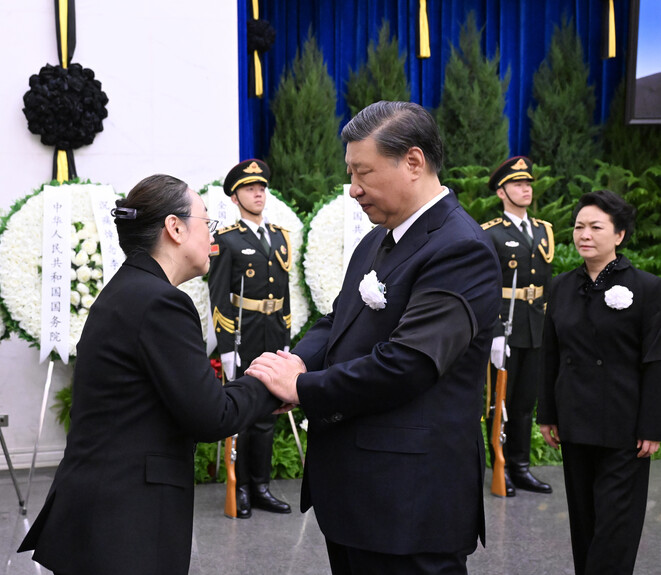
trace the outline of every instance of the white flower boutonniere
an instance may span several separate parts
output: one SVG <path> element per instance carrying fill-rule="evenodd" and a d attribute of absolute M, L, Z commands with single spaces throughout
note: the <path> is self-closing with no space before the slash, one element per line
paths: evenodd
<path fill-rule="evenodd" d="M 386 291 L 386 287 L 384 283 L 379 282 L 375 271 L 373 269 L 370 273 L 365 275 L 359 286 L 359 291 L 364 302 L 372 309 L 377 310 L 384 309 L 387 302 L 385 297 Z"/>
<path fill-rule="evenodd" d="M 633 294 L 626 286 L 616 285 L 605 292 L 604 296 L 605 302 L 611 309 L 621 310 L 630 307 L 633 301 Z"/>

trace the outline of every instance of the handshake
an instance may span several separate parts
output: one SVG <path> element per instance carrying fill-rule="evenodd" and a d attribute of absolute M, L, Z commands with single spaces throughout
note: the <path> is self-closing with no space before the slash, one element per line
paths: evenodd
<path fill-rule="evenodd" d="M 283 405 L 274 413 L 284 413 L 299 404 L 299 400 L 296 385 L 298 375 L 307 371 L 306 366 L 299 356 L 293 354 L 288 351 L 280 350 L 275 353 L 269 352 L 264 353 L 253 361 L 244 373 L 261 381 L 274 396 L 283 401 Z M 221 362 L 228 379 L 233 379 L 236 367 L 241 365 L 239 357 L 234 365 L 234 353 L 221 354 Z"/>

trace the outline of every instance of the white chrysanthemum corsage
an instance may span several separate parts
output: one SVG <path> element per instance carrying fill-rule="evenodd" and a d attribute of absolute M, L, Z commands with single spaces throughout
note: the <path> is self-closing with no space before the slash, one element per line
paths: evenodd
<path fill-rule="evenodd" d="M 371 272 L 365 275 L 359 286 L 359 290 L 362 298 L 366 305 L 373 309 L 377 310 L 384 309 L 387 302 L 385 295 L 386 293 L 386 286 L 377 279 L 376 271 L 372 270 Z"/>
<path fill-rule="evenodd" d="M 605 302 L 611 309 L 621 310 L 630 307 L 633 301 L 633 294 L 626 286 L 616 285 L 605 292 L 604 296 Z"/>

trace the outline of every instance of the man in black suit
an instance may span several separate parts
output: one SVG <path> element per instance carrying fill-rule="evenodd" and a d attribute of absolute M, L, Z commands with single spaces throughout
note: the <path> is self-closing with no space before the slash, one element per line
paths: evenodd
<path fill-rule="evenodd" d="M 512 332 L 508 342 L 506 367 L 508 371 L 506 402 L 508 420 L 505 427 L 507 441 L 504 445 L 506 493 L 508 497 L 516 496 L 516 488 L 541 493 L 552 493 L 551 486 L 535 478 L 529 470 L 532 420 L 541 375 L 541 350 L 545 308 L 552 276 L 552 262 L 554 254 L 554 238 L 551 223 L 528 217 L 527 210 L 533 200 L 532 175 L 532 160 L 523 156 L 516 156 L 505 161 L 490 175 L 489 186 L 503 202 L 504 215 L 482 225 L 492 240 L 500 261 L 503 278 L 501 317 L 504 321 L 508 316 L 512 292 L 513 276 L 516 269 L 517 277 Z M 498 322 L 494 334 L 491 356 L 492 368 L 492 381 L 496 381 L 497 369 L 503 366 L 505 340 L 502 322 Z M 487 431 L 490 440 L 492 418 L 487 418 Z M 489 442 L 492 458 L 494 462 L 493 451 Z"/>
<path fill-rule="evenodd" d="M 466 560 L 484 534 L 483 492 L 484 446 L 480 428 L 482 385 L 500 300 L 500 271 L 490 240 L 460 206 L 454 194 L 437 179 L 444 155 L 438 129 L 431 115 L 416 103 L 380 102 L 363 109 L 342 131 L 352 195 L 376 226 L 356 247 L 332 312 L 318 321 L 297 345 L 293 353 L 264 354 L 245 372 L 261 379 L 283 401 L 302 406 L 309 421 L 308 447 L 302 493 L 302 510 L 312 507 L 326 539 L 332 571 L 336 574 L 466 573 Z"/>
<path fill-rule="evenodd" d="M 224 192 L 238 206 L 241 218 L 237 224 L 218 231 L 215 235 L 208 280 L 213 318 L 222 365 L 228 380 L 242 375 L 245 368 L 255 358 L 265 351 L 274 351 L 289 347 L 291 321 L 289 287 L 289 273 L 292 263 L 292 254 L 287 230 L 266 222 L 262 215 L 265 205 L 270 169 L 264 161 L 249 158 L 241 162 L 230 170 L 223 184 Z M 249 518 L 254 507 L 277 513 L 291 513 L 290 506 L 272 495 L 269 489 L 273 440 L 276 416 L 269 415 L 240 432 L 237 442 L 236 474 L 237 478 L 237 518 Z M 235 355 L 235 330 L 238 326 L 241 295 L 243 295 L 241 319 L 241 343 Z"/>

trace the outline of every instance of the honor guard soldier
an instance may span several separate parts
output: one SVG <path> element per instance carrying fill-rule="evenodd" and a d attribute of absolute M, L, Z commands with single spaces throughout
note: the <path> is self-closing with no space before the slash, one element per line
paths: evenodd
<path fill-rule="evenodd" d="M 262 214 L 265 205 L 270 169 L 265 162 L 249 158 L 231 169 L 224 181 L 224 191 L 239 208 L 241 219 L 234 225 L 218 231 L 211 249 L 211 262 L 208 280 L 213 321 L 222 365 L 227 379 L 231 380 L 241 375 L 254 359 L 263 353 L 289 348 L 291 320 L 289 292 L 289 274 L 292 264 L 292 256 L 288 232 L 280 227 L 264 221 Z M 276 416 L 272 415 L 239 432 L 237 443 L 236 475 L 237 479 L 237 517 L 245 518 L 251 517 L 251 506 L 277 513 L 291 513 L 289 504 L 275 498 L 269 491 L 273 439 Z M 235 330 L 240 330 L 240 345 L 235 349 Z"/>
<path fill-rule="evenodd" d="M 506 367 L 508 373 L 506 399 L 507 421 L 505 427 L 506 441 L 504 445 L 506 493 L 508 497 L 516 496 L 516 488 L 541 493 L 552 493 L 551 486 L 540 481 L 532 475 L 529 468 L 532 422 L 538 387 L 542 375 L 541 362 L 541 350 L 545 308 L 552 276 L 552 262 L 554 254 L 554 238 L 551 223 L 528 217 L 527 210 L 533 200 L 532 175 L 532 160 L 522 155 L 507 160 L 496 169 L 490 177 L 489 186 L 503 202 L 504 215 L 481 225 L 492 240 L 500 260 L 503 279 L 501 319 L 507 319 L 511 299 L 514 270 L 518 271 L 512 327 L 506 351 L 503 322 L 498 322 L 491 349 L 492 381 L 496 381 L 496 369 Z M 491 438 L 491 416 L 487 420 L 488 437 Z M 505 350 L 508 357 L 505 367 L 502 364 Z"/>

